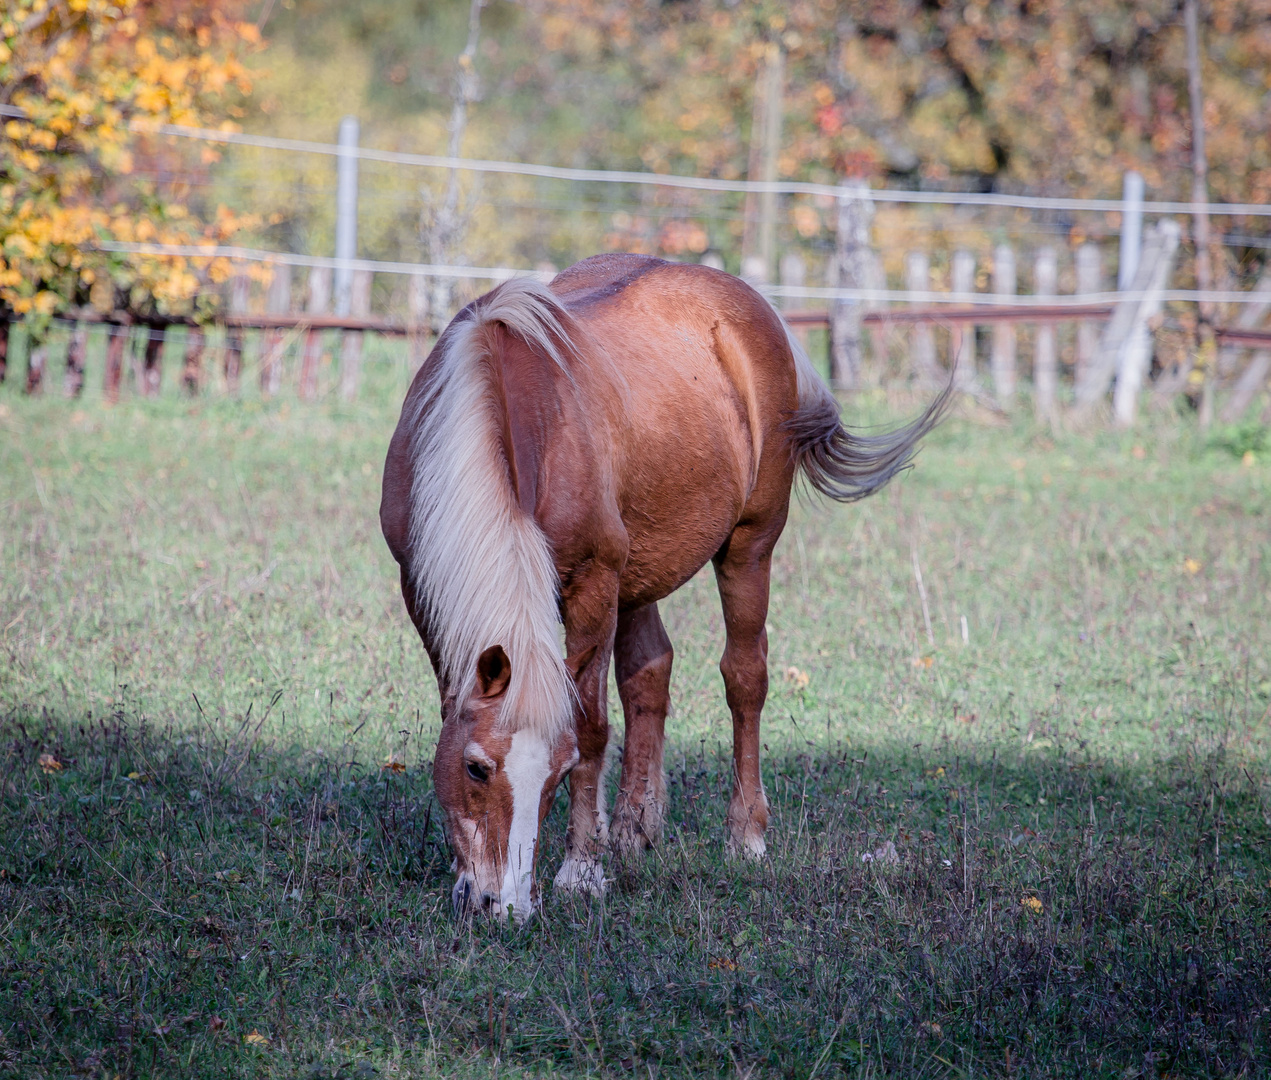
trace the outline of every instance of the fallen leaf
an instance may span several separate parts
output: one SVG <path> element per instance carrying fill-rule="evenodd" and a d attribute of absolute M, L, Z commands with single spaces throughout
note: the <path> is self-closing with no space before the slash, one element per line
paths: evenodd
<path fill-rule="evenodd" d="M 720 970 L 735 971 L 737 966 L 731 959 L 719 957 L 720 958 L 712 958 L 708 963 L 708 969 L 713 970 Z"/>
<path fill-rule="evenodd" d="M 402 762 L 396 759 L 395 755 L 390 754 L 385 763 L 381 766 L 382 770 L 387 770 L 396 773 L 403 773 L 406 769 L 406 765 Z"/>
<path fill-rule="evenodd" d="M 253 1029 L 249 1034 L 245 1035 L 243 1040 L 246 1044 L 260 1046 L 267 1046 L 269 1042 L 268 1038 L 257 1031 Z"/>
<path fill-rule="evenodd" d="M 224 1019 L 214 1015 L 209 1019 L 209 1029 L 211 1032 L 215 1032 L 219 1031 L 225 1027 L 225 1021 Z"/>
<path fill-rule="evenodd" d="M 1140 445 L 1135 445 L 1131 452 L 1133 457 L 1137 460 L 1143 460 L 1146 456 L 1146 450 Z"/>
<path fill-rule="evenodd" d="M 886 865 L 897 865 L 900 860 L 894 842 L 888 840 L 872 852 L 863 853 L 860 860 L 864 863 L 876 862 Z"/>
<path fill-rule="evenodd" d="M 47 753 L 38 756 L 37 763 L 45 774 L 51 774 L 59 772 L 63 769 L 63 764 L 52 755 Z"/>
<path fill-rule="evenodd" d="M 913 657 L 910 664 L 915 668 L 929 669 L 933 666 L 934 660 L 934 656 L 926 656 L 922 657 Z"/>
<path fill-rule="evenodd" d="M 1035 915 L 1040 915 L 1043 910 L 1043 904 L 1041 900 L 1034 896 L 1026 896 L 1021 898 L 1020 904 L 1023 908 Z"/>
<path fill-rule="evenodd" d="M 785 672 L 785 680 L 790 683 L 798 690 L 803 690 L 810 684 L 810 677 L 808 673 L 794 666 L 789 666 Z"/>
<path fill-rule="evenodd" d="M 1253 450 L 1247 450 L 1242 456 L 1242 465 L 1246 468 L 1252 468 L 1256 463 L 1256 456 Z"/>
<path fill-rule="evenodd" d="M 1187 574 L 1193 576 L 1200 572 L 1202 568 L 1202 564 L 1193 558 L 1189 557 L 1184 560 L 1184 568 Z"/>

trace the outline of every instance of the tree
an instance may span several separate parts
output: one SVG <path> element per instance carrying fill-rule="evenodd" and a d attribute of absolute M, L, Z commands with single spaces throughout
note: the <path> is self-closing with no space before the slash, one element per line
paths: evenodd
<path fill-rule="evenodd" d="M 224 281 L 231 271 L 227 260 L 109 253 L 99 249 L 102 241 L 188 243 L 224 240 L 248 220 L 223 207 L 204 207 L 190 193 L 217 155 L 210 148 L 184 145 L 145 130 L 166 123 L 214 125 L 242 112 L 236 101 L 251 90 L 250 78 L 236 54 L 259 43 L 256 25 L 240 20 L 237 0 L 11 0 L 0 28 L 0 105 L 7 106 L 0 149 L 0 301 L 41 336 L 51 316 L 86 303 L 105 313 L 121 308 L 140 318 L 191 313 L 206 283 Z"/>

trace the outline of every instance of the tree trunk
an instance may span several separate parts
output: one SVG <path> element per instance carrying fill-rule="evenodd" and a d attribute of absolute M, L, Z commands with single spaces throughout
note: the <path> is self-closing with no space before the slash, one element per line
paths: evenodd
<path fill-rule="evenodd" d="M 486 0 L 471 0 L 467 42 L 457 61 L 457 71 L 452 90 L 452 111 L 449 123 L 448 157 L 458 158 L 462 150 L 462 141 L 468 118 L 468 105 L 477 98 L 479 84 L 474 62 L 480 36 L 480 18 Z M 451 169 L 448 174 L 445 193 L 441 204 L 431 216 L 426 209 L 421 215 L 421 240 L 432 264 L 450 265 L 467 223 L 459 208 L 459 175 L 457 169 Z M 435 333 L 440 333 L 449 317 L 452 304 L 453 279 L 435 276 L 430 282 L 431 294 L 429 307 Z"/>
<path fill-rule="evenodd" d="M 1210 250 L 1210 224 L 1208 212 L 1207 173 L 1199 33 L 1198 0 L 1184 0 L 1184 10 L 1190 107 L 1192 128 L 1191 139 L 1193 177 L 1192 192 L 1196 287 L 1203 293 L 1212 289 L 1212 262 Z M 1199 303 L 1196 330 L 1196 361 L 1194 369 L 1202 374 L 1201 401 L 1198 420 L 1202 429 L 1208 428 L 1213 421 L 1215 389 L 1216 345 L 1214 329 L 1214 304 L 1203 298 Z"/>
<path fill-rule="evenodd" d="M 191 326 L 188 331 L 183 373 L 183 385 L 187 395 L 196 396 L 200 393 L 203 374 L 202 369 L 205 344 L 205 332 L 201 326 Z"/>
<path fill-rule="evenodd" d="M 237 396 L 240 384 L 244 336 L 243 328 L 227 324 L 226 331 L 226 344 L 224 358 L 224 374 L 227 392 Z M 229 291 L 228 310 L 229 315 L 241 315 L 247 312 L 250 279 L 244 274 L 238 274 L 231 279 Z"/>
<path fill-rule="evenodd" d="M 143 357 L 144 394 L 149 397 L 157 397 L 161 391 L 162 358 L 165 341 L 165 327 L 161 324 L 150 324 L 145 327 L 146 333 L 146 340 Z"/>
<path fill-rule="evenodd" d="M 85 358 L 87 343 L 87 327 L 80 322 L 73 332 L 68 346 L 63 384 L 64 397 L 71 398 L 78 397 L 82 393 L 85 375 Z"/>
<path fill-rule="evenodd" d="M 127 344 L 128 330 L 127 326 L 108 324 L 108 339 L 103 394 L 106 401 L 113 404 L 119 400 L 122 379 L 124 350 Z"/>
<path fill-rule="evenodd" d="M 41 394 L 43 387 L 43 381 L 47 356 L 47 346 L 42 342 L 37 344 L 33 341 L 28 344 L 27 373 L 25 391 L 28 395 Z"/>

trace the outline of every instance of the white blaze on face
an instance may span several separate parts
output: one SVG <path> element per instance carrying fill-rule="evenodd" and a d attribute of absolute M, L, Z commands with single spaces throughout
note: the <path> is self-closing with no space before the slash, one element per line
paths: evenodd
<path fill-rule="evenodd" d="M 511 905 L 513 917 L 521 921 L 531 914 L 534 859 L 539 827 L 539 811 L 542 794 L 551 770 L 548 745 L 540 736 L 528 731 L 517 731 L 513 736 L 511 746 L 505 757 L 504 771 L 511 788 L 513 806 L 505 873 L 501 889 L 500 906 L 504 914 Z"/>

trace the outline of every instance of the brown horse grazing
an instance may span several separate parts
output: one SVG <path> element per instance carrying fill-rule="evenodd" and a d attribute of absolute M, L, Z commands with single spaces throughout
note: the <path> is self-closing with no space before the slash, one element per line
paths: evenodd
<path fill-rule="evenodd" d="M 908 427 L 865 439 L 843 428 L 835 399 L 767 301 L 742 281 L 718 270 L 631 254 L 587 258 L 545 285 L 511 280 L 467 306 L 445 330 L 408 392 L 386 460 L 381 510 L 382 531 L 401 568 L 402 595 L 439 679 L 443 719 L 433 776 L 459 875 L 452 896 L 458 912 L 480 907 L 524 919 L 538 903 L 534 872 L 539 830 L 558 784 L 569 776 L 571 805 L 564 860 L 555 887 L 602 891 L 601 853 L 609 842 L 625 853 L 656 842 L 666 813 L 663 744 L 673 650 L 656 605 L 713 560 L 728 635 L 721 668 L 733 721 L 734 779 L 725 839 L 730 854 L 762 855 L 768 808 L 760 772 L 760 716 L 768 688 L 766 621 L 771 555 L 785 523 L 796 469 L 831 499 L 852 500 L 873 493 L 907 463 L 919 438 L 938 422 L 948 390 Z M 612 655 L 626 723 L 621 778 L 611 823 L 606 813 L 607 675 Z M 563 620 L 566 658 L 561 658 L 559 625 Z"/>

